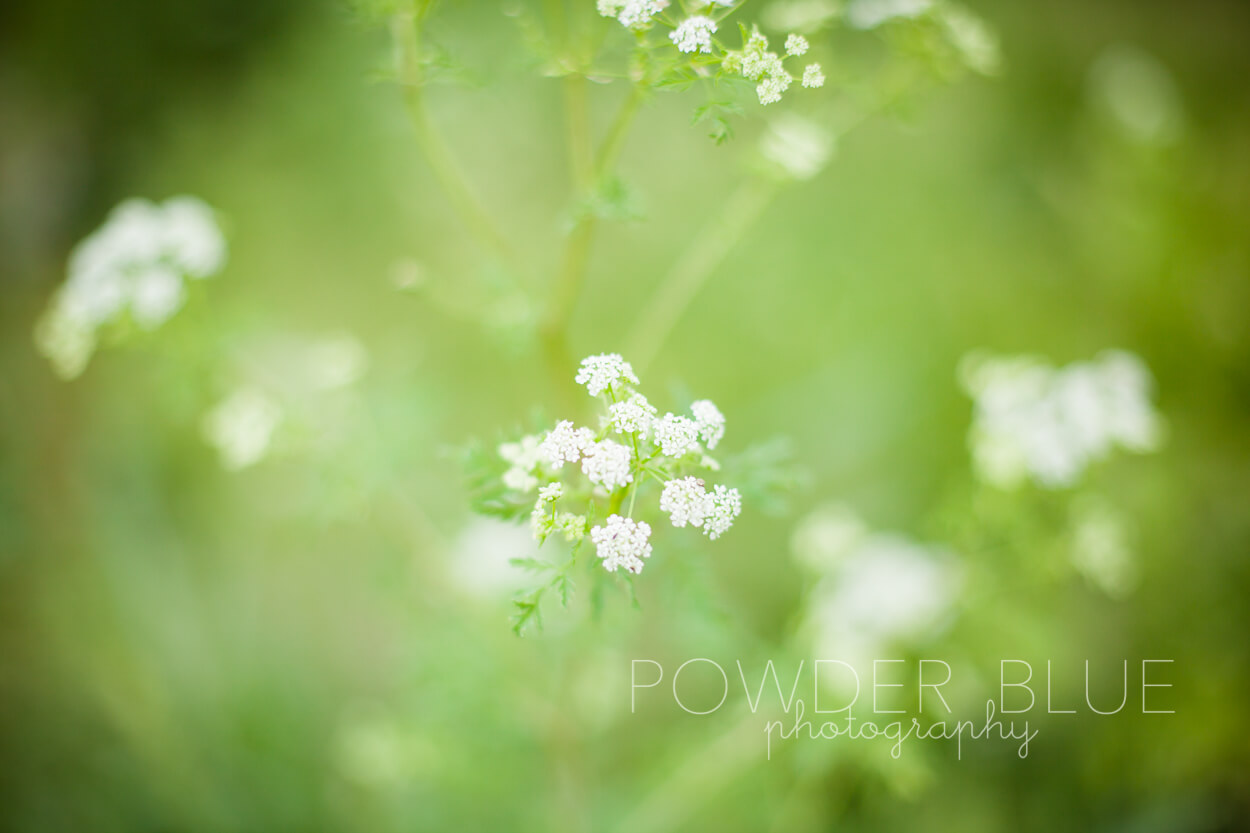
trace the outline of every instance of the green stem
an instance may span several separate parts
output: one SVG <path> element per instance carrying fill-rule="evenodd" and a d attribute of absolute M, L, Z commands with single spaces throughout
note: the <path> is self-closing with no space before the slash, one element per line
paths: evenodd
<path fill-rule="evenodd" d="M 724 204 L 721 211 L 702 228 L 659 286 L 649 302 L 637 319 L 626 341 L 627 354 L 638 372 L 644 372 L 702 287 L 748 227 L 757 219 L 776 193 L 777 186 L 775 182 L 754 178 L 744 183 Z"/>
<path fill-rule="evenodd" d="M 392 34 L 395 45 L 398 76 L 417 142 L 441 187 L 447 195 L 454 209 L 468 230 L 487 248 L 491 250 L 505 263 L 514 263 L 515 259 L 510 248 L 472 192 L 464 175 L 441 136 L 432 124 L 425 106 L 419 46 L 419 15 L 413 11 L 397 13 L 392 20 Z"/>
<path fill-rule="evenodd" d="M 560 264 L 550 290 L 548 305 L 540 327 L 540 335 L 548 360 L 555 369 L 563 370 L 570 362 L 566 340 L 567 327 L 584 281 L 592 243 L 598 219 L 587 207 L 583 207 L 567 238 Z M 589 193 L 616 164 L 628 129 L 642 101 L 643 93 L 640 86 L 635 86 L 625 100 L 606 136 L 584 182 L 577 183 L 582 198 L 588 197 Z M 584 79 L 577 77 L 576 82 L 582 92 L 569 95 L 566 88 L 566 106 L 584 107 Z M 570 149 L 576 158 L 581 139 L 576 143 L 570 135 Z M 575 171 L 579 170 L 579 164 L 574 158 L 573 165 Z M 570 113 L 569 122 L 573 124 L 574 118 Z"/>

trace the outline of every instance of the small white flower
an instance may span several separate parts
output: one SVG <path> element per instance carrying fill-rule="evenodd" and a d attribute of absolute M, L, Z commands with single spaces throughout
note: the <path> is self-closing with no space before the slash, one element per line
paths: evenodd
<path fill-rule="evenodd" d="M 767 105 L 780 101 L 784 92 L 788 89 L 792 80 L 791 76 L 787 72 L 768 76 L 764 81 L 757 85 L 756 91 L 761 105 Z"/>
<path fill-rule="evenodd" d="M 647 523 L 634 521 L 615 514 L 608 517 L 604 525 L 594 527 L 590 533 L 592 541 L 595 543 L 597 556 L 602 559 L 604 568 L 611 572 L 621 567 L 635 574 L 640 573 L 644 565 L 643 559 L 649 558 L 652 550 L 649 540 L 651 529 Z"/>
<path fill-rule="evenodd" d="M 821 67 L 819 63 L 808 64 L 804 71 L 802 78 L 802 86 L 806 88 L 818 88 L 823 86 L 826 80 Z"/>
<path fill-rule="evenodd" d="M 787 56 L 798 57 L 802 56 L 808 51 L 809 47 L 807 40 L 803 36 L 796 34 L 790 34 L 785 41 L 785 51 Z"/>
<path fill-rule="evenodd" d="M 714 540 L 728 530 L 741 511 L 741 499 L 739 491 L 735 488 L 728 488 L 722 485 L 716 485 L 710 497 L 712 504 L 712 508 L 705 522 L 704 532 L 710 539 Z"/>
<path fill-rule="evenodd" d="M 627 384 L 638 384 L 639 380 L 629 363 L 618 354 L 602 354 L 588 357 L 582 361 L 575 379 L 577 384 L 585 385 L 590 395 L 595 396 L 612 387 L 620 388 Z"/>
<path fill-rule="evenodd" d="M 693 476 L 668 481 L 663 488 L 660 501 L 660 510 L 669 514 L 673 527 L 683 527 L 689 524 L 696 527 L 702 526 L 705 519 L 714 509 L 712 498 L 705 490 L 703 481 Z"/>
<path fill-rule="evenodd" d="M 217 449 L 223 466 L 231 470 L 238 470 L 259 462 L 266 455 L 272 435 L 282 418 L 282 409 L 264 393 L 256 389 L 244 388 L 234 392 L 206 415 L 203 425 L 204 436 Z"/>
<path fill-rule="evenodd" d="M 558 470 L 566 462 L 577 462 L 585 451 L 594 443 L 594 432 L 587 428 L 577 428 L 571 421 L 565 420 L 558 423 L 556 427 L 549 432 L 538 448 L 539 458 Z"/>
<path fill-rule="evenodd" d="M 680 51 L 684 53 L 697 52 L 708 53 L 712 52 L 712 44 L 711 35 L 717 31 L 716 23 L 710 18 L 705 16 L 692 16 L 681 22 L 674 31 L 670 34 L 670 38 Z"/>
<path fill-rule="evenodd" d="M 590 447 L 582 461 L 582 471 L 594 483 L 610 491 L 632 481 L 633 477 L 630 466 L 632 455 L 628 447 L 610 440 L 603 440 Z"/>
<path fill-rule="evenodd" d="M 558 482 L 554 482 L 542 487 L 539 491 L 539 501 L 553 503 L 563 495 L 563 485 Z"/>
<path fill-rule="evenodd" d="M 699 400 L 691 403 L 691 411 L 700 437 L 707 449 L 713 450 L 725 434 L 725 418 L 712 401 L 708 400 Z"/>
<path fill-rule="evenodd" d="M 689 453 L 698 449 L 699 430 L 696 424 L 686 417 L 668 413 L 653 424 L 654 440 L 660 445 L 663 455 L 670 457 L 682 457 Z"/>
<path fill-rule="evenodd" d="M 620 23 L 628 28 L 645 28 L 650 25 L 652 18 L 668 6 L 668 0 L 626 0 L 621 5 L 617 18 Z"/>
<path fill-rule="evenodd" d="M 617 17 L 621 12 L 625 5 L 625 0 L 597 0 L 597 9 L 600 15 L 607 17 Z"/>
<path fill-rule="evenodd" d="M 635 392 L 628 400 L 612 404 L 609 408 L 609 419 L 613 430 L 623 434 L 635 433 L 644 439 L 650 435 L 653 421 L 657 413 L 657 409 L 649 403 L 645 397 Z"/>

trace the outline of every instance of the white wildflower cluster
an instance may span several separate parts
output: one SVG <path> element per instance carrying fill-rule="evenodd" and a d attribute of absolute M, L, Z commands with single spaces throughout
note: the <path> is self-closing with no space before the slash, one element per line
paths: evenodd
<path fill-rule="evenodd" d="M 658 412 L 641 394 L 636 393 L 623 402 L 613 403 L 609 408 L 609 419 L 611 427 L 619 434 L 637 434 L 642 439 L 649 439 L 654 421 Z"/>
<path fill-rule="evenodd" d="M 712 53 L 712 36 L 717 30 L 716 23 L 711 17 L 696 15 L 683 20 L 669 36 L 680 52 L 687 53 L 699 52 L 704 53 Z"/>
<path fill-rule="evenodd" d="M 785 43 L 785 56 L 769 51 L 769 40 L 756 28 L 749 36 L 742 50 L 727 52 L 722 65 L 725 70 L 757 83 L 756 93 L 762 105 L 776 103 L 789 88 L 794 79 L 783 65 L 785 57 L 800 57 L 808 51 L 809 45 L 805 37 L 795 34 L 789 35 Z M 823 84 L 823 75 L 818 64 L 811 64 L 804 71 L 804 86 L 817 87 Z"/>
<path fill-rule="evenodd" d="M 582 461 L 582 471 L 591 482 L 609 491 L 625 485 L 633 480 L 631 450 L 625 446 L 608 439 L 604 439 L 591 445 Z"/>
<path fill-rule="evenodd" d="M 540 445 L 542 438 L 538 435 L 527 435 L 515 442 L 503 443 L 497 449 L 499 456 L 511 466 L 503 475 L 504 484 L 509 488 L 521 492 L 531 492 L 538 484 L 538 478 L 534 475 L 541 458 Z"/>
<path fill-rule="evenodd" d="M 706 492 L 703 480 L 692 476 L 668 481 L 664 486 L 660 503 L 661 510 L 669 514 L 673 527 L 684 527 L 688 525 L 703 528 L 704 533 L 713 540 L 728 530 L 741 511 L 741 498 L 738 490 L 719 485 L 715 486 L 712 492 Z"/>
<path fill-rule="evenodd" d="M 668 0 L 598 0 L 597 7 L 600 14 L 606 17 L 614 17 L 624 26 L 631 29 L 644 29 L 650 26 L 655 16 L 663 11 L 669 5 Z"/>
<path fill-rule="evenodd" d="M 159 327 L 182 307 L 186 294 L 184 278 L 207 278 L 222 269 L 227 247 L 210 208 L 198 199 L 186 196 L 173 198 L 160 205 L 139 199 L 125 201 L 112 210 L 105 224 L 79 243 L 71 254 L 66 278 L 35 327 L 35 345 L 49 359 L 56 373 L 67 380 L 80 375 L 96 348 L 99 330 L 127 315 L 139 327 L 148 331 Z"/>
<path fill-rule="evenodd" d="M 611 572 L 620 567 L 634 574 L 640 573 L 644 565 L 643 559 L 649 558 L 653 549 L 649 541 L 652 528 L 645 522 L 636 522 L 629 518 L 614 514 L 607 518 L 605 524 L 592 528 L 590 535 L 605 569 Z"/>
<path fill-rule="evenodd" d="M 699 433 L 697 424 L 692 420 L 684 416 L 668 413 L 655 422 L 653 428 L 656 442 L 660 445 L 662 455 L 677 458 L 683 457 L 699 449 Z"/>
<path fill-rule="evenodd" d="M 560 469 L 565 462 L 578 462 L 585 451 L 595 443 L 595 433 L 588 428 L 578 428 L 570 421 L 564 420 L 548 433 L 539 446 L 538 451 L 540 457 L 554 469 Z"/>
<path fill-rule="evenodd" d="M 597 430 L 564 419 L 544 435 L 531 436 L 499 446 L 499 455 L 509 466 L 502 476 L 505 489 L 519 493 L 539 492 L 530 517 L 534 535 L 540 543 L 556 531 L 574 543 L 589 535 L 606 570 L 640 571 L 650 552 L 650 525 L 633 519 L 640 492 L 653 482 L 663 485 L 658 506 L 676 526 L 697 526 L 712 540 L 727 532 L 742 510 L 739 491 L 720 484 L 705 488 L 704 481 L 690 472 L 718 471 L 719 463 L 708 455 L 725 437 L 725 416 L 714 403 L 706 399 L 693 402 L 687 415 L 668 412 L 663 415 L 634 387 L 639 381 L 630 364 L 616 353 L 590 356 L 581 363 L 574 380 L 606 406 Z M 609 517 L 606 522 L 587 531 L 587 516 Z M 565 463 L 579 464 L 580 474 L 566 475 Z M 606 512 L 596 503 L 607 500 Z M 572 505 L 578 512 L 560 511 Z"/>
<path fill-rule="evenodd" d="M 1030 357 L 989 358 L 973 355 L 961 363 L 962 384 L 975 403 L 969 442 L 977 472 L 985 481 L 1001 487 L 1014 487 L 1027 478 L 1050 490 L 1074 485 L 1089 464 L 1104 458 L 1116 447 L 1138 453 L 1156 450 L 1162 438 L 1163 423 L 1150 401 L 1152 382 L 1149 372 L 1138 356 L 1122 351 L 1106 351 L 1094 359 L 1057 368 Z"/>
<path fill-rule="evenodd" d="M 584 385 L 591 396 L 596 396 L 612 388 L 620 390 L 630 385 L 637 385 L 639 381 L 630 364 L 618 354 L 602 354 L 588 357 L 582 361 L 575 379 L 578 384 Z"/>

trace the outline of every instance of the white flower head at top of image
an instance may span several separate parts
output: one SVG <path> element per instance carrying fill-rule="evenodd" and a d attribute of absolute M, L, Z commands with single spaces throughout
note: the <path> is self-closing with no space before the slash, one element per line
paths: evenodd
<path fill-rule="evenodd" d="M 989 357 L 974 353 L 962 360 L 959 373 L 964 390 L 974 399 L 974 413 L 968 439 L 977 475 L 992 485 L 1008 489 L 1029 480 L 1046 489 L 1074 487 L 1090 464 L 1106 458 L 1115 448 L 1142 454 L 1158 448 L 1164 436 L 1164 422 L 1151 403 L 1152 378 L 1141 359 L 1126 351 L 1111 350 L 1089 360 L 1057 368 L 1033 356 Z"/>
<path fill-rule="evenodd" d="M 226 244 L 211 208 L 197 198 L 182 195 L 158 204 L 142 199 L 126 200 L 111 211 L 104 224 L 77 244 L 70 255 L 66 277 L 35 326 L 34 341 L 59 376 L 70 380 L 83 372 L 97 346 L 99 330 L 127 316 L 142 330 L 155 330 L 176 314 L 186 301 L 185 280 L 207 278 L 219 272 L 225 262 Z"/>
<path fill-rule="evenodd" d="M 717 30 L 717 26 L 713 18 L 697 15 L 684 19 L 669 36 L 680 52 L 687 53 L 700 52 L 709 54 L 712 50 L 712 36 Z"/>

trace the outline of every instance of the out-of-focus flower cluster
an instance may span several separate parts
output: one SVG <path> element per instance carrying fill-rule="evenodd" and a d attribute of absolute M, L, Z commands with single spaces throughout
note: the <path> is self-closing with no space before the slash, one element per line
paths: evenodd
<path fill-rule="evenodd" d="M 227 246 L 210 208 L 197 198 L 182 195 L 158 205 L 143 199 L 129 199 L 112 210 L 105 224 L 80 242 L 70 256 L 67 279 L 57 290 L 35 327 L 35 343 L 61 378 L 70 379 L 82 373 L 95 350 L 100 330 L 127 317 L 141 329 L 152 331 L 179 311 L 186 299 L 185 279 L 200 279 L 214 275 L 223 267 Z"/>
<path fill-rule="evenodd" d="M 201 422 L 202 436 L 217 451 L 222 467 L 236 472 L 261 462 L 274 450 L 275 444 L 286 449 L 332 445 L 341 440 L 344 433 L 344 410 L 353 398 L 347 392 L 362 378 L 370 362 L 366 348 L 356 337 L 346 332 L 316 337 L 272 336 L 248 344 L 239 366 L 233 370 L 234 384 L 204 415 Z M 274 443 L 286 432 L 298 440 Z"/>
<path fill-rule="evenodd" d="M 790 545 L 795 559 L 815 579 L 803 609 L 801 629 L 818 656 L 874 657 L 888 647 L 906 645 L 934 635 L 951 616 L 963 582 L 963 570 L 956 556 L 944 548 L 919 543 L 899 534 L 872 531 L 854 511 L 839 503 L 819 507 L 798 523 Z"/>
<path fill-rule="evenodd" d="M 1032 357 L 993 358 L 975 354 L 963 359 L 960 372 L 962 385 L 974 400 L 974 416 L 968 439 L 978 475 L 991 484 L 1007 488 L 1029 479 L 1046 489 L 1072 487 L 1090 464 L 1106 457 L 1115 448 L 1140 453 L 1156 450 L 1163 437 L 1163 422 L 1150 401 L 1152 379 L 1144 363 L 1135 355 L 1122 351 L 1106 351 L 1094 359 L 1057 368 Z"/>
<path fill-rule="evenodd" d="M 498 456 L 509 465 L 502 476 L 505 488 L 517 496 L 539 491 L 530 518 L 535 539 L 541 542 L 555 533 L 576 544 L 589 536 L 605 569 L 639 573 L 651 552 L 651 525 L 634 517 L 638 493 L 654 482 L 660 490 L 658 506 L 675 527 L 695 526 L 713 540 L 729 530 L 742 508 L 738 490 L 722 485 L 707 486 L 694 472 L 714 472 L 720 467 L 710 455 L 725 434 L 725 417 L 710 400 L 692 402 L 688 414 L 662 414 L 635 387 L 640 383 L 630 364 L 616 353 L 587 357 L 581 364 L 574 380 L 600 401 L 603 409 L 596 428 L 581 426 L 564 419 L 544 434 L 527 436 L 498 446 Z M 591 525 L 599 510 L 607 515 L 601 524 Z"/>

